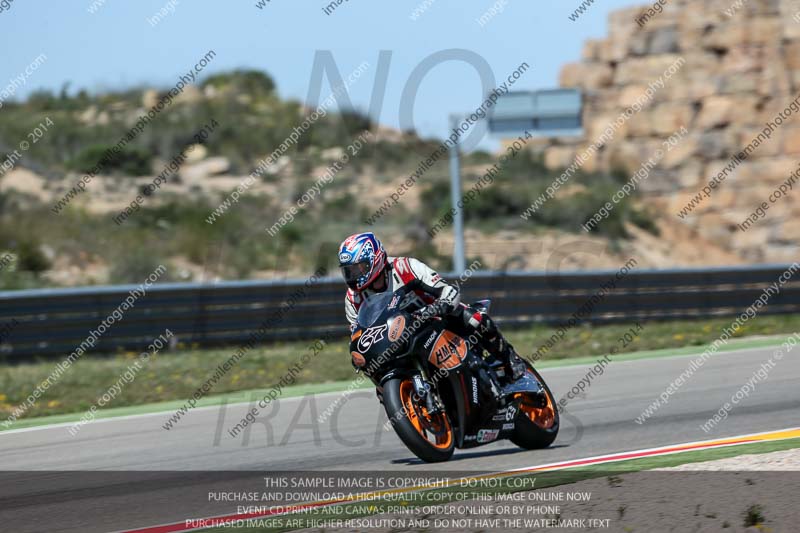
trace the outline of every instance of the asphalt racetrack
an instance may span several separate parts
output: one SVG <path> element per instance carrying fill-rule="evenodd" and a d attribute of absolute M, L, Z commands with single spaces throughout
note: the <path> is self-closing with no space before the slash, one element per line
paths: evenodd
<path fill-rule="evenodd" d="M 189 516 L 210 516 L 203 498 L 188 496 L 207 493 L 205 471 L 223 471 L 231 486 L 268 471 L 318 471 L 322 470 L 415 472 L 426 473 L 439 470 L 481 472 L 505 470 L 603 454 L 784 428 L 795 426 L 800 399 L 800 360 L 795 351 L 785 355 L 745 399 L 735 406 L 728 417 L 707 434 L 700 427 L 736 393 L 773 354 L 775 347 L 738 350 L 713 356 L 643 425 L 634 421 L 698 355 L 612 361 L 586 391 L 585 396 L 570 400 L 559 437 L 550 449 L 525 452 L 506 440 L 466 451 L 457 451 L 450 462 L 430 465 L 419 462 L 383 424 L 387 421 L 372 390 L 357 391 L 323 424 L 313 423 L 342 393 L 283 399 L 267 409 L 250 431 L 231 438 L 226 432 L 246 414 L 247 404 L 195 409 L 168 432 L 162 427 L 170 414 L 164 413 L 98 421 L 84 426 L 76 436 L 70 436 L 67 425 L 16 430 L 0 434 L 0 470 L 4 479 L 0 487 L 0 520 L 8 525 L 13 520 L 15 531 L 42 531 L 40 520 L 49 520 L 49 531 L 111 531 L 181 520 Z M 558 399 L 586 375 L 589 365 L 543 369 L 542 374 Z M 192 491 L 186 488 L 187 479 L 191 479 Z M 196 471 L 193 475 L 177 471 Z"/>

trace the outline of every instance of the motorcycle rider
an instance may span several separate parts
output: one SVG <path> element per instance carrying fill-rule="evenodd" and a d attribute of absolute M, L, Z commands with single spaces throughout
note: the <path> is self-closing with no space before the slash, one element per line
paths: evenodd
<path fill-rule="evenodd" d="M 345 300 L 345 312 L 352 331 L 356 328 L 358 311 L 363 302 L 374 294 L 389 290 L 393 292 L 404 285 L 411 288 L 419 310 L 414 313 L 425 319 L 441 316 L 449 330 L 463 336 L 476 338 L 484 349 L 504 364 L 507 370 L 514 380 L 524 375 L 527 369 L 524 362 L 500 332 L 496 324 L 485 311 L 461 303 L 458 288 L 446 282 L 432 269 L 417 259 L 408 257 L 388 257 L 382 244 L 372 232 L 354 234 L 344 240 L 339 249 L 339 265 L 348 288 Z"/>

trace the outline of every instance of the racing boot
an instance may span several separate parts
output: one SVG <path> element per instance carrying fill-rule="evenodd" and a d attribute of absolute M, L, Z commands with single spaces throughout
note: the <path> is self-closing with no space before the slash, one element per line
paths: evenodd
<path fill-rule="evenodd" d="M 516 352 L 511 344 L 503 336 L 493 319 L 485 312 L 480 311 L 472 313 L 467 323 L 478 331 L 482 347 L 495 358 L 504 364 L 505 368 L 513 381 L 515 381 L 524 375 L 527 370 L 526 364 Z"/>
<path fill-rule="evenodd" d="M 503 354 L 501 355 L 500 360 L 504 362 L 511 375 L 513 382 L 524 376 L 527 371 L 527 366 L 524 361 L 507 341 L 504 342 L 506 348 Z"/>

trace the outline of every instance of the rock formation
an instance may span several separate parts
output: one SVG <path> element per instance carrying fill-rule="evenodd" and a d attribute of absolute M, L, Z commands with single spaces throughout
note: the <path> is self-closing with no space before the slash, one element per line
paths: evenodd
<path fill-rule="evenodd" d="M 578 87 L 584 92 L 584 137 L 579 139 L 552 139 L 543 149 L 548 167 L 565 167 L 600 137 L 605 129 L 662 77 L 669 68 L 683 57 L 680 68 L 655 91 L 642 109 L 632 115 L 583 167 L 588 170 L 621 168 L 632 174 L 660 147 L 663 140 L 684 125 L 690 133 L 666 154 L 640 187 L 645 201 L 658 207 L 664 221 L 690 225 L 702 238 L 719 244 L 753 262 L 788 262 L 800 257 L 800 181 L 792 192 L 770 205 L 767 215 L 745 232 L 736 227 L 797 169 L 800 162 L 800 112 L 794 111 L 714 191 L 682 219 L 677 215 L 697 193 L 762 131 L 765 125 L 800 96 L 800 0 L 662 0 L 663 12 L 654 12 L 652 4 L 612 12 L 608 38 L 586 41 L 581 62 L 564 65 L 560 78 L 561 87 Z"/>

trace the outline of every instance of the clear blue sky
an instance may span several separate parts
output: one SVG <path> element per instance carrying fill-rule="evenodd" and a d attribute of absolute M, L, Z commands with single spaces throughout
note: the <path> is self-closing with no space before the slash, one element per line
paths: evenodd
<path fill-rule="evenodd" d="M 366 60 L 372 68 L 349 90 L 356 108 L 368 109 L 379 49 L 394 51 L 380 123 L 397 127 L 401 93 L 411 71 L 428 55 L 447 48 L 465 48 L 479 53 L 490 65 L 499 81 L 524 61 L 533 66 L 515 86 L 515 90 L 556 87 L 561 64 L 578 59 L 585 38 L 606 36 L 608 11 L 641 3 L 629 0 L 599 0 L 575 22 L 567 18 L 581 1 L 480 0 L 470 3 L 454 0 L 428 0 L 429 8 L 416 22 L 409 19 L 412 11 L 426 0 L 410 0 L 402 2 L 347 0 L 328 16 L 321 10 L 330 0 L 271 0 L 263 10 L 255 7 L 256 0 L 225 2 L 206 0 L 172 0 L 175 10 L 153 28 L 147 21 L 171 0 L 106 0 L 94 15 L 86 11 L 94 0 L 14 0 L 10 8 L 0 14 L 0 89 L 21 72 L 41 52 L 49 58 L 17 93 L 23 96 L 40 87 L 57 90 L 68 81 L 72 92 L 81 87 L 94 91 L 138 85 L 169 87 L 210 48 L 218 53 L 208 73 L 242 67 L 266 70 L 276 81 L 281 96 L 306 101 L 315 50 L 332 50 L 344 76 Z M 483 99 L 476 71 L 465 63 L 449 62 L 432 69 L 417 94 L 414 117 L 417 130 L 424 136 L 441 136 L 447 129 L 447 114 L 474 109 Z M 476 20 L 495 3 L 505 8 L 482 28 Z M 326 84 L 322 97 L 330 93 Z"/>

